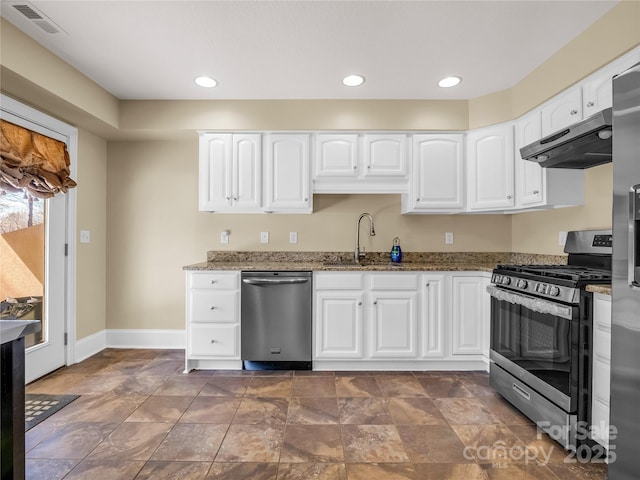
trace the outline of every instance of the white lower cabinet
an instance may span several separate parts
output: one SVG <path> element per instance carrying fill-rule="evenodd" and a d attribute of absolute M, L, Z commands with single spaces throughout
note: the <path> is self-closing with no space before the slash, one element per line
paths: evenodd
<path fill-rule="evenodd" d="M 594 293 L 593 318 L 592 394 L 591 400 L 592 416 L 592 438 L 607 448 L 609 444 L 610 408 L 610 379 L 611 357 L 611 296 Z"/>
<path fill-rule="evenodd" d="M 484 305 L 486 290 L 482 276 L 471 276 L 454 274 L 452 278 L 451 289 L 453 309 L 451 313 L 452 329 L 452 355 L 483 354 L 484 319 L 485 309 Z"/>
<path fill-rule="evenodd" d="M 488 280 L 481 272 L 458 273 L 446 272 L 363 272 L 316 272 L 314 278 L 315 285 L 314 332 L 314 370 L 333 370 L 385 369 L 390 370 L 469 369 L 486 369 L 485 348 L 488 348 L 488 327 L 488 296 L 484 290 Z"/>
<path fill-rule="evenodd" d="M 242 369 L 240 353 L 240 272 L 218 271 L 187 271 L 186 276 L 186 337 L 185 372 L 199 368 Z"/>

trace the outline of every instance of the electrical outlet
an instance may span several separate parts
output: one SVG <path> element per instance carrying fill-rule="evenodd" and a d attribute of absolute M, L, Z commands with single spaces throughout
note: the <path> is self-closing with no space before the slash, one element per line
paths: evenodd
<path fill-rule="evenodd" d="M 453 244 L 454 242 L 454 237 L 453 232 L 446 232 L 445 235 L 445 244 Z"/>
<path fill-rule="evenodd" d="M 221 244 L 228 244 L 229 242 L 229 234 L 230 234 L 229 230 L 225 230 L 221 232 L 220 241 Z"/>
<path fill-rule="evenodd" d="M 564 246 L 566 244 L 567 236 L 567 232 L 565 231 L 560 231 L 558 237 L 558 242 L 560 246 Z"/>
<path fill-rule="evenodd" d="M 90 231 L 88 230 L 81 230 L 80 233 L 80 243 L 90 243 Z"/>
<path fill-rule="evenodd" d="M 269 243 L 269 232 L 261 232 L 260 237 L 260 243 L 266 244 Z"/>
<path fill-rule="evenodd" d="M 298 241 L 298 237 L 297 232 L 289 232 L 289 242 L 292 244 L 296 244 Z"/>

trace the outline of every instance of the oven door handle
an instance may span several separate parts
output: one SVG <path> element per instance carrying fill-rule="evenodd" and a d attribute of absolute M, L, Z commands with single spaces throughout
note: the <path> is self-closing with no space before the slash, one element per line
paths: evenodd
<path fill-rule="evenodd" d="M 522 306 L 537 313 L 548 314 L 567 319 L 572 321 L 572 308 L 568 306 L 543 299 L 534 297 L 518 292 L 513 292 L 499 288 L 494 285 L 488 285 L 487 290 L 490 295 L 498 300 Z"/>

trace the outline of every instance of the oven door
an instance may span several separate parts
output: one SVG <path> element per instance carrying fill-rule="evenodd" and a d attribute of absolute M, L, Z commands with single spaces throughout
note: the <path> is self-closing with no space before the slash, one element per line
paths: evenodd
<path fill-rule="evenodd" d="M 579 372 L 579 307 L 566 305 L 508 290 L 493 285 L 488 288 L 491 296 L 491 360 L 568 413 L 576 412 L 577 407 Z"/>

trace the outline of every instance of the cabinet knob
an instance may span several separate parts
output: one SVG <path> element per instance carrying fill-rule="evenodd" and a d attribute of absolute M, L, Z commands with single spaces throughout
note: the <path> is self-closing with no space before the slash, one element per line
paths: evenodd
<path fill-rule="evenodd" d="M 368 164 L 367 169 L 370 169 L 372 167 L 369 165 Z"/>
<path fill-rule="evenodd" d="M 507 195 L 507 197 L 506 198 L 510 200 L 512 197 L 511 195 Z"/>
<path fill-rule="evenodd" d="M 226 197 L 225 197 L 227 201 L 228 201 L 232 198 L 228 196 Z"/>
<path fill-rule="evenodd" d="M 590 102 L 587 102 L 586 106 L 588 107 L 592 107 L 596 104 L 592 101 L 588 101 Z"/>
<path fill-rule="evenodd" d="M 360 300 L 358 303 L 358 306 L 361 306 L 362 304 L 362 303 Z"/>
<path fill-rule="evenodd" d="M 431 286 L 430 285 L 430 283 L 428 282 L 424 285 L 427 287 Z"/>
<path fill-rule="evenodd" d="M 416 198 L 416 202 L 419 202 L 420 200 L 420 198 Z"/>
<path fill-rule="evenodd" d="M 215 306 L 211 306 L 210 309 L 210 310 L 214 310 L 217 308 Z"/>
<path fill-rule="evenodd" d="M 373 305 L 377 305 L 377 303 L 379 302 L 375 301 L 374 300 Z"/>
<path fill-rule="evenodd" d="M 353 167 L 353 170 L 357 170 L 357 166 L 355 164 Z"/>
<path fill-rule="evenodd" d="M 211 339 L 210 343 L 213 344 L 217 342 L 213 339 Z"/>
<path fill-rule="evenodd" d="M 574 116 L 577 115 L 578 111 L 574 109 L 573 108 L 570 112 L 570 115 Z"/>
<path fill-rule="evenodd" d="M 304 198 L 304 202 L 308 202 L 308 198 Z"/>
<path fill-rule="evenodd" d="M 539 191 L 538 190 L 534 190 L 533 193 L 535 195 L 539 194 Z"/>
<path fill-rule="evenodd" d="M 233 201 L 237 201 L 236 202 L 238 201 L 238 197 L 233 197 Z"/>
<path fill-rule="evenodd" d="M 211 284 L 215 284 L 216 282 L 216 280 L 211 280 L 210 282 Z"/>

